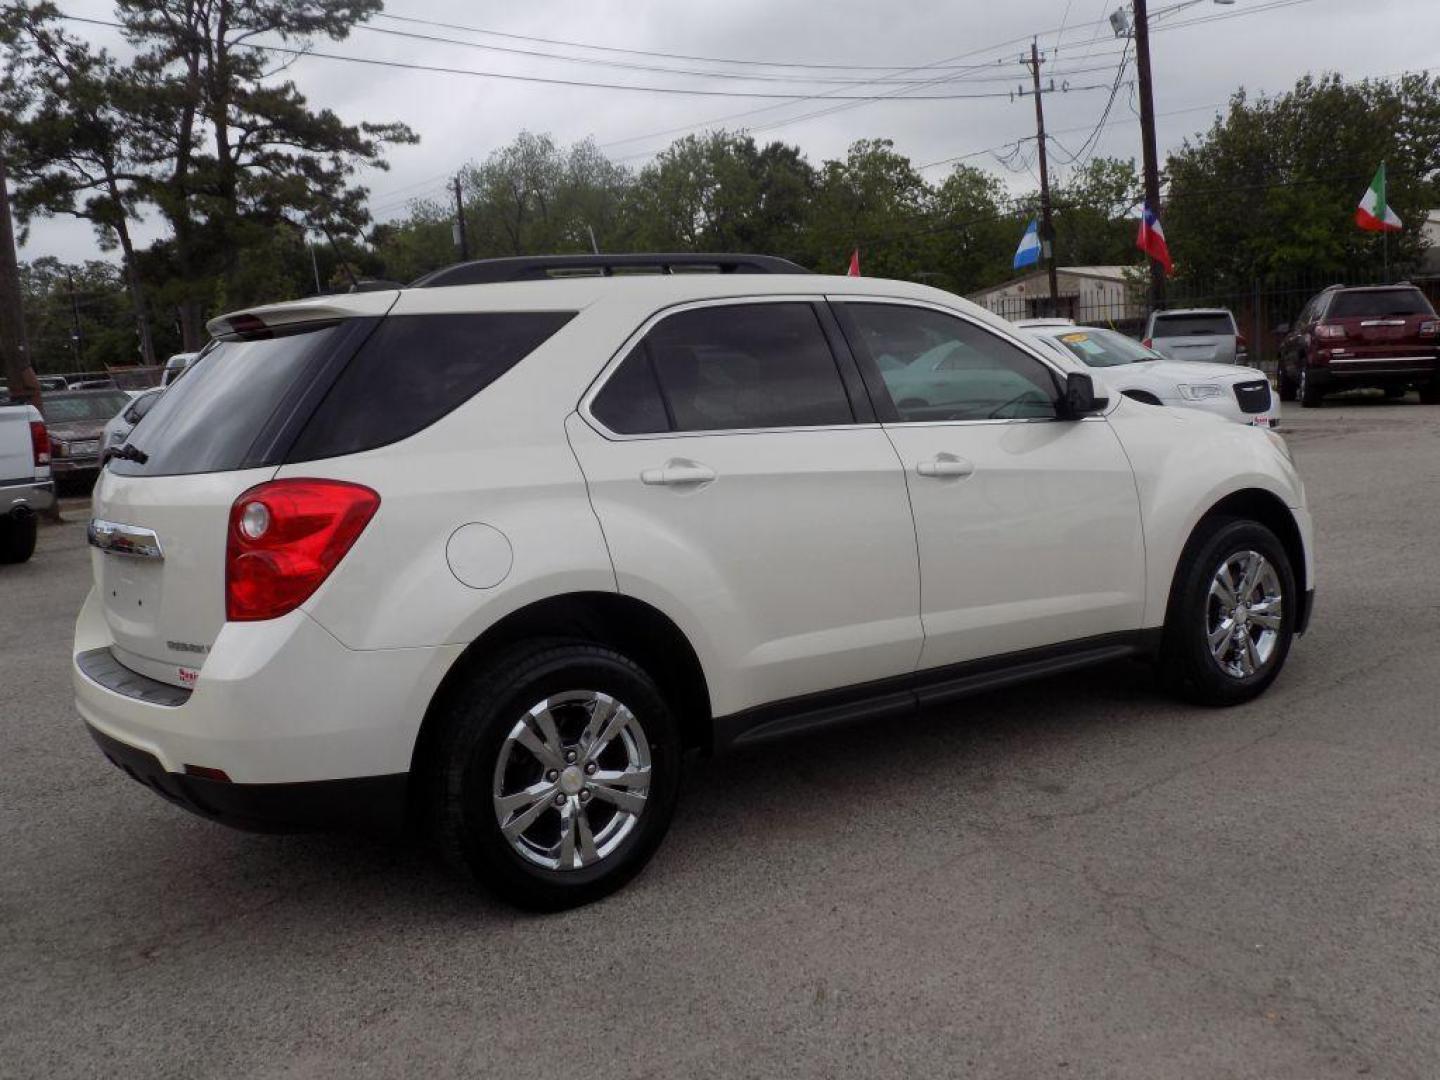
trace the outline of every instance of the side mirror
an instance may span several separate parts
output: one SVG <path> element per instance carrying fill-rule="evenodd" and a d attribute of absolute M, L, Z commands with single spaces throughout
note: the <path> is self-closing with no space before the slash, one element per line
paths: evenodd
<path fill-rule="evenodd" d="M 1096 395 L 1092 378 L 1089 374 L 1078 372 L 1067 373 L 1064 395 L 1062 402 L 1062 419 L 1077 419 L 1099 412 L 1108 406 L 1108 398 Z"/>

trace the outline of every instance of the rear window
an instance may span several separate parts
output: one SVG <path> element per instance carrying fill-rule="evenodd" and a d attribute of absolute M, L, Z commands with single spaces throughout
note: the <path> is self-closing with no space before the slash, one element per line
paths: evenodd
<path fill-rule="evenodd" d="M 143 464 L 133 460 L 112 458 L 109 468 L 121 475 L 177 475 L 224 471 L 277 463 L 263 444 L 283 419 L 286 406 L 328 358 L 343 326 L 333 324 L 268 338 L 218 341 L 190 366 L 184 378 L 173 382 L 157 400 L 129 443 L 149 457 Z"/>
<path fill-rule="evenodd" d="M 1355 316 L 1387 316 L 1434 315 L 1434 310 L 1427 299 L 1417 288 L 1395 289 L 1353 290 L 1336 293 L 1326 314 L 1327 319 Z"/>
<path fill-rule="evenodd" d="M 1152 338 L 1189 336 L 1194 335 L 1234 335 L 1236 331 L 1232 317 L 1227 313 L 1216 313 L 1163 315 L 1156 317 L 1151 335 Z"/>
<path fill-rule="evenodd" d="M 392 316 L 384 320 L 346 367 L 296 441 L 286 460 L 301 461 L 344 455 L 382 446 L 413 435 L 460 406 L 515 366 L 574 317 L 574 312 L 508 312 L 494 313 Z"/>
<path fill-rule="evenodd" d="M 122 392 L 117 391 L 113 393 L 102 393 L 71 397 L 43 397 L 42 412 L 47 423 L 52 425 L 81 421 L 107 422 L 128 405 L 130 398 Z"/>

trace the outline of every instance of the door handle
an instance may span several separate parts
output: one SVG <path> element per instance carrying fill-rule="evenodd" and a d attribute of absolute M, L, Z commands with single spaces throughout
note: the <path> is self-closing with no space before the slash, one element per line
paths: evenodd
<path fill-rule="evenodd" d="M 919 475 L 927 477 L 952 478 L 967 477 L 974 472 L 974 463 L 947 453 L 942 453 L 932 459 L 917 463 L 916 470 Z"/>
<path fill-rule="evenodd" d="M 643 470 L 640 475 L 641 482 L 646 485 L 669 486 L 702 485 L 716 480 L 715 470 L 696 462 L 683 459 L 672 459 L 662 467 Z"/>

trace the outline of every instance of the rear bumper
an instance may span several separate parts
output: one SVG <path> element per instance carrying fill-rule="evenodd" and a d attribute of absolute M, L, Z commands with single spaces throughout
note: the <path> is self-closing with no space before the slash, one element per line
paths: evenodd
<path fill-rule="evenodd" d="M 98 472 L 100 465 L 100 458 L 98 453 L 83 457 L 74 457 L 52 458 L 51 465 L 52 474 L 56 476 Z"/>
<path fill-rule="evenodd" d="M 200 814 L 249 828 L 310 828 L 344 824 L 356 816 L 342 809 L 350 791 L 369 791 L 376 801 L 376 812 L 360 817 L 370 826 L 392 813 L 394 800 L 380 800 L 379 789 L 403 786 L 422 720 L 438 685 L 464 646 L 362 651 L 348 649 L 301 610 L 268 622 L 225 624 L 188 689 L 141 675 L 108 656 L 113 644 L 101 601 L 92 590 L 77 621 L 71 668 L 77 712 L 104 746 L 120 745 L 127 753 L 110 755 L 157 792 Z M 198 769 L 223 771 L 233 783 L 207 780 L 192 774 Z"/>
<path fill-rule="evenodd" d="M 335 831 L 398 832 L 404 824 L 408 777 L 404 774 L 304 783 L 258 784 L 231 783 L 167 771 L 154 755 L 103 733 L 87 723 L 87 729 L 107 758 L 132 778 L 169 801 L 193 813 L 235 828 L 259 832 Z"/>
<path fill-rule="evenodd" d="M 54 481 L 37 481 L 11 482 L 0 485 L 0 516 L 7 516 L 18 512 L 23 514 L 29 511 L 37 512 L 47 510 L 55 504 Z"/>
<path fill-rule="evenodd" d="M 1331 357 L 1324 365 L 1316 364 L 1307 367 L 1307 376 L 1312 384 L 1323 387 L 1346 386 L 1367 387 L 1365 386 L 1427 384 L 1440 378 L 1440 357 L 1420 355 L 1375 358 L 1359 357 Z"/>

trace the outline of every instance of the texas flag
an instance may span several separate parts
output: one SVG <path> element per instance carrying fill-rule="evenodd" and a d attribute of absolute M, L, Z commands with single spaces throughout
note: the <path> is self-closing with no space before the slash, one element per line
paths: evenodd
<path fill-rule="evenodd" d="M 1147 205 L 1142 207 L 1142 211 L 1136 243 L 1137 248 L 1144 252 L 1162 265 L 1167 275 L 1173 273 L 1172 261 L 1158 216 Z"/>
<path fill-rule="evenodd" d="M 1023 267 L 1037 264 L 1041 254 L 1041 246 L 1038 234 L 1038 219 L 1031 219 L 1022 237 L 1014 255 L 1013 268 L 1017 270 Z"/>

